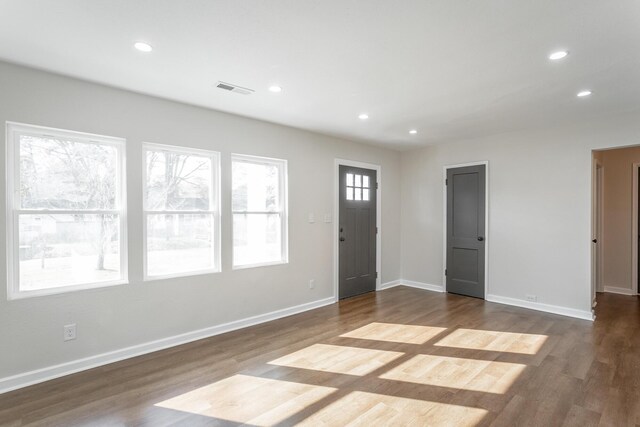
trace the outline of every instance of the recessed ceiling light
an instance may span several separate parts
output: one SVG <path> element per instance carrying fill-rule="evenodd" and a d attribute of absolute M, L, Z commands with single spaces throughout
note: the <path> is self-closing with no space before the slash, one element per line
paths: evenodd
<path fill-rule="evenodd" d="M 282 88 L 280 86 L 274 85 L 269 87 L 269 91 L 273 92 L 274 93 L 278 93 L 282 91 Z"/>
<path fill-rule="evenodd" d="M 138 50 L 142 52 L 151 52 L 153 49 L 153 47 L 149 44 L 148 43 L 139 41 L 134 44 L 134 47 Z"/>
<path fill-rule="evenodd" d="M 586 97 L 591 95 L 592 93 L 592 91 L 588 90 L 582 90 L 584 91 L 580 91 L 577 95 L 579 97 Z"/>
<path fill-rule="evenodd" d="M 364 113 L 363 113 L 358 116 L 358 118 L 361 120 L 365 120 L 369 119 L 369 118 L 368 114 Z"/>
<path fill-rule="evenodd" d="M 417 134 L 418 133 L 417 130 L 413 129 L 408 132 L 413 135 L 413 134 Z"/>
<path fill-rule="evenodd" d="M 568 51 L 556 51 L 558 52 L 553 52 L 553 53 L 549 55 L 549 59 L 552 60 L 557 60 L 565 58 L 568 54 Z"/>

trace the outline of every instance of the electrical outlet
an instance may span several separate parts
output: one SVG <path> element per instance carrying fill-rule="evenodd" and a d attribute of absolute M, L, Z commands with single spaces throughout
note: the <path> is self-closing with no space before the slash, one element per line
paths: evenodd
<path fill-rule="evenodd" d="M 315 215 L 313 213 L 309 213 L 308 216 L 308 222 L 311 223 L 315 223 Z"/>
<path fill-rule="evenodd" d="M 76 338 L 76 324 L 70 324 L 64 326 L 64 341 L 68 341 L 77 339 Z"/>
<path fill-rule="evenodd" d="M 324 222 L 326 223 L 330 223 L 332 222 L 332 218 L 330 213 L 325 213 L 324 216 Z"/>
<path fill-rule="evenodd" d="M 312 279 L 310 280 L 309 281 L 309 289 L 314 289 L 315 287 L 315 281 L 316 280 Z"/>
<path fill-rule="evenodd" d="M 533 302 L 537 302 L 537 296 L 529 294 L 528 293 L 525 297 L 526 301 Z"/>

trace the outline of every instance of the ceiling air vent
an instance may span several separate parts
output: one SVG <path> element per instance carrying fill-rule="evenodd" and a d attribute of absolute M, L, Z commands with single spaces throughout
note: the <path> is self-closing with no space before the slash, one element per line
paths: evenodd
<path fill-rule="evenodd" d="M 228 91 L 240 94 L 247 95 L 254 93 L 254 90 L 247 88 L 220 81 L 219 81 L 216 86 L 218 88 Z"/>

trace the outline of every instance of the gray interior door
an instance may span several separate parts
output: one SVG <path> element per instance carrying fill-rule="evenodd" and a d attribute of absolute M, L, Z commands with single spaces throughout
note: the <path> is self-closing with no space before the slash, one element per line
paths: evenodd
<path fill-rule="evenodd" d="M 376 290 L 376 221 L 377 175 L 375 170 L 344 166 L 339 166 L 339 299 L 345 298 Z"/>
<path fill-rule="evenodd" d="M 448 292 L 480 298 L 484 298 L 485 279 L 485 177 L 486 169 L 483 165 L 447 169 L 447 237 L 446 286 Z"/>

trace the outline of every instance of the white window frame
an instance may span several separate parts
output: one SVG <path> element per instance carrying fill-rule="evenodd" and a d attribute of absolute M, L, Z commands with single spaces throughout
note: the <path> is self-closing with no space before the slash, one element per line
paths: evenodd
<path fill-rule="evenodd" d="M 65 293 L 82 290 L 128 284 L 127 206 L 126 185 L 126 139 L 19 123 L 7 121 L 6 126 L 6 240 L 7 262 L 7 296 L 9 300 Z M 119 215 L 120 231 L 120 278 L 112 281 L 96 282 L 90 282 L 53 288 L 24 291 L 20 291 L 19 230 L 19 218 L 20 214 L 77 214 L 81 215 L 100 214 L 114 214 Z M 84 143 L 96 143 L 102 145 L 109 145 L 115 147 L 117 152 L 116 175 L 116 208 L 111 210 L 79 210 L 19 209 L 20 203 L 20 154 L 19 139 L 21 135 L 27 135 L 41 137 L 51 137 Z"/>
<path fill-rule="evenodd" d="M 142 148 L 142 172 L 143 206 L 143 281 L 149 281 L 217 273 L 221 272 L 221 224 L 220 201 L 221 188 L 220 163 L 220 153 L 215 151 L 179 146 L 144 142 Z M 151 214 L 208 214 L 213 216 L 213 225 L 212 230 L 213 236 L 214 264 L 213 268 L 161 275 L 148 275 L 147 225 L 147 217 Z M 189 155 L 195 155 L 210 158 L 212 165 L 212 181 L 210 187 L 210 197 L 211 205 L 209 210 L 148 210 L 146 203 L 146 190 L 147 174 L 146 155 L 147 151 L 161 151 Z"/>
<path fill-rule="evenodd" d="M 245 214 L 249 213 L 268 214 L 279 214 L 281 221 L 281 259 L 277 261 L 257 263 L 241 265 L 236 265 L 234 257 L 235 249 L 232 237 L 232 269 L 237 270 L 260 267 L 288 264 L 288 183 L 287 160 L 249 155 L 241 154 L 231 154 L 231 165 L 233 170 L 233 162 L 243 162 L 256 164 L 271 165 L 278 167 L 279 171 L 279 184 L 280 206 L 278 211 L 239 211 L 233 210 L 233 203 L 231 203 L 232 234 L 234 234 L 233 219 L 235 214 Z M 231 190 L 233 193 L 233 184 Z M 233 179 L 233 172 L 231 178 Z"/>

